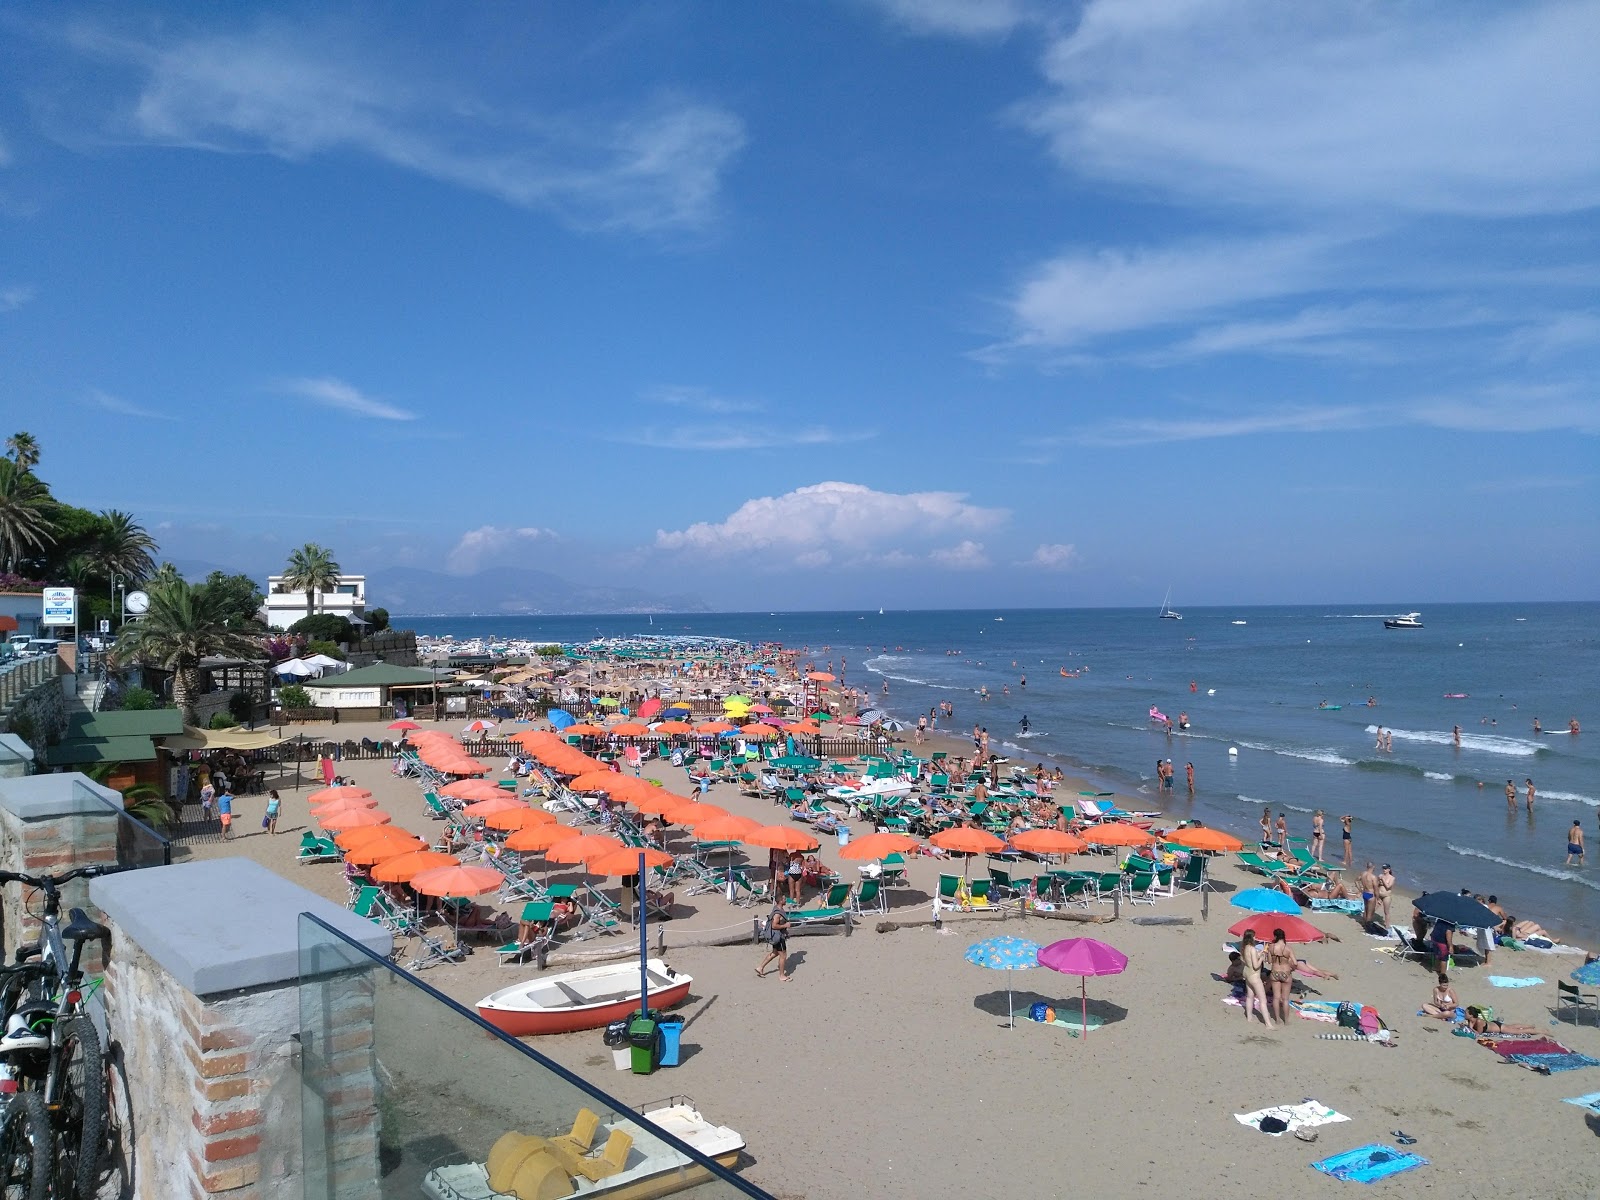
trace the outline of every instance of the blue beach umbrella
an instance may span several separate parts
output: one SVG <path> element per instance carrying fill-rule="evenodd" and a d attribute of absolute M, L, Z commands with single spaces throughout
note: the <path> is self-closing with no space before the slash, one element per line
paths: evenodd
<path fill-rule="evenodd" d="M 546 715 L 551 725 L 555 730 L 560 731 L 577 722 L 576 718 L 568 711 L 561 709 L 550 709 Z"/>
<path fill-rule="evenodd" d="M 1299 914 L 1301 908 L 1292 897 L 1270 888 L 1258 887 L 1244 890 L 1231 897 L 1230 905 L 1250 911 Z"/>
<path fill-rule="evenodd" d="M 968 948 L 964 956 L 967 962 L 988 969 L 1010 971 L 1031 969 L 1038 965 L 1039 944 L 1027 939 L 1008 936 L 989 938 Z M 1012 1010 L 1012 987 L 1008 973 L 1008 1027 L 1014 1027 L 1014 1014 Z"/>

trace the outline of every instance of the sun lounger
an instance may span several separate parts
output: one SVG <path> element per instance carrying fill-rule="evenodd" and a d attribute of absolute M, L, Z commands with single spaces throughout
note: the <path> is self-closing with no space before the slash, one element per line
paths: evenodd
<path fill-rule="evenodd" d="M 308 830 L 303 835 L 300 848 L 295 860 L 302 864 L 335 861 L 339 861 L 342 857 L 341 851 L 331 839 L 320 838 Z"/>
<path fill-rule="evenodd" d="M 1268 876 L 1274 876 L 1291 871 L 1289 865 L 1278 861 L 1264 859 L 1259 854 L 1252 852 L 1241 852 L 1235 856 L 1245 868 L 1256 873 Z"/>
<path fill-rule="evenodd" d="M 851 899 L 851 909 L 858 914 L 863 914 L 869 910 L 879 913 L 887 913 L 887 908 L 880 880 L 876 879 L 864 879 L 857 886 Z"/>
<path fill-rule="evenodd" d="M 843 906 L 834 907 L 826 906 L 816 908 L 797 910 L 788 910 L 786 914 L 790 923 L 791 931 L 805 927 L 837 924 L 842 925 L 848 930 L 850 919 L 850 910 Z"/>

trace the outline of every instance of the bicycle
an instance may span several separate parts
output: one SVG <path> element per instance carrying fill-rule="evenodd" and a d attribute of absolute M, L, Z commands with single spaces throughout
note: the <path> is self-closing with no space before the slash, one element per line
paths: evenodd
<path fill-rule="evenodd" d="M 84 1001 L 100 987 L 99 979 L 85 987 L 80 963 L 86 941 L 109 941 L 109 931 L 77 908 L 70 909 L 66 926 L 60 923 L 60 887 L 70 881 L 115 873 L 128 868 L 89 866 L 55 875 L 36 876 L 0 870 L 0 885 L 15 882 L 36 888 L 45 896 L 39 941 L 18 947 L 14 966 L 0 967 L 0 1025 L 0 1094 L 9 1094 L 9 1103 L 0 1130 L 0 1200 L 89 1200 L 95 1193 L 105 1148 L 107 1085 L 104 1051 Z"/>

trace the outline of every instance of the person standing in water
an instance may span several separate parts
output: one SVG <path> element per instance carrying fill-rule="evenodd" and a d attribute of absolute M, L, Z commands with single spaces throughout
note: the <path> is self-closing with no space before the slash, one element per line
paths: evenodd
<path fill-rule="evenodd" d="M 1534 809 L 1535 800 L 1536 796 L 1535 787 L 1531 778 L 1525 778 L 1525 783 L 1526 791 L 1525 795 L 1527 811 L 1531 814 Z"/>
<path fill-rule="evenodd" d="M 1353 866 L 1352 833 L 1353 816 L 1348 814 L 1341 816 L 1343 851 L 1343 864 L 1347 869 Z"/>
<path fill-rule="evenodd" d="M 1584 847 L 1584 836 L 1581 826 L 1580 821 L 1575 819 L 1569 831 L 1568 839 L 1566 865 L 1584 865 L 1585 852 Z M 1573 862 L 1575 856 L 1578 863 Z"/>
<path fill-rule="evenodd" d="M 1517 802 L 1516 788 L 1513 779 L 1507 779 L 1505 789 L 1505 794 L 1509 811 L 1515 811 Z"/>

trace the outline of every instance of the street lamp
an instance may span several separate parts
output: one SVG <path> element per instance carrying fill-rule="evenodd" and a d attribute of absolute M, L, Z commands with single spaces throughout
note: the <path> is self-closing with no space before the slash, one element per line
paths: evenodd
<path fill-rule="evenodd" d="M 111 576 L 110 593 L 111 615 L 119 615 L 119 607 L 117 601 L 117 594 L 120 588 L 125 598 L 127 577 L 119 572 Z M 126 619 L 125 607 L 121 610 L 116 632 L 120 632 L 120 628 Z"/>

